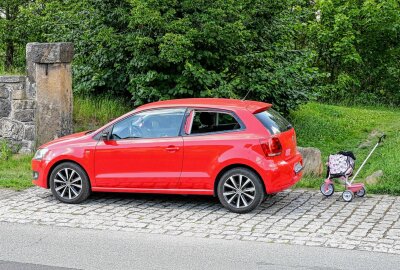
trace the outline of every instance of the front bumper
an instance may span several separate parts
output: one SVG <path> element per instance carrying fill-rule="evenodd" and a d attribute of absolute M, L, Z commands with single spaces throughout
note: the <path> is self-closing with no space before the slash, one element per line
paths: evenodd
<path fill-rule="evenodd" d="M 45 160 L 32 160 L 32 162 L 31 162 L 33 174 L 32 175 L 32 182 L 33 184 L 44 188 L 48 188 L 47 175 L 46 167 L 47 163 Z"/>

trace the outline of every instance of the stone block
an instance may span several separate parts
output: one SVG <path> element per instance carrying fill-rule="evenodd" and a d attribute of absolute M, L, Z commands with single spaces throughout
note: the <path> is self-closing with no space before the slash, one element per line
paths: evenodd
<path fill-rule="evenodd" d="M 26 91 L 24 89 L 20 89 L 18 90 L 13 90 L 12 93 L 12 99 L 17 100 L 25 99 L 27 98 Z"/>
<path fill-rule="evenodd" d="M 310 175 L 321 176 L 323 171 L 323 165 L 321 156 L 321 152 L 319 149 L 312 147 L 298 147 L 298 151 L 302 154 L 303 158 L 304 168 L 303 174 Z"/>
<path fill-rule="evenodd" d="M 6 86 L 5 84 L 0 84 L 0 98 L 5 98 L 5 99 L 9 98 L 9 90 Z"/>
<path fill-rule="evenodd" d="M 376 171 L 372 174 L 366 177 L 365 182 L 368 184 L 373 185 L 378 183 L 379 181 L 383 176 L 384 175 L 382 170 L 377 170 L 379 171 Z"/>
<path fill-rule="evenodd" d="M 34 146 L 34 142 L 32 141 L 25 141 L 25 140 L 20 143 L 20 148 L 18 152 L 18 153 L 23 154 L 29 154 L 33 152 Z"/>
<path fill-rule="evenodd" d="M 34 109 L 35 107 L 35 103 L 37 103 L 33 100 L 13 100 L 12 103 L 13 110 L 19 110 Z"/>
<path fill-rule="evenodd" d="M 71 64 L 59 63 L 51 65 L 47 68 L 45 64 L 35 64 L 36 77 L 36 98 L 37 102 L 36 111 L 36 119 L 37 129 L 36 144 L 41 145 L 54 139 L 71 133 L 73 124 L 72 117 L 72 81 Z"/>
<path fill-rule="evenodd" d="M 21 122 L 33 122 L 34 120 L 34 110 L 32 109 L 26 109 L 28 110 L 15 111 L 14 114 L 14 119 Z"/>
<path fill-rule="evenodd" d="M 66 42 L 62 43 L 28 43 L 26 49 L 27 56 L 27 60 L 36 63 L 48 64 L 55 63 L 68 63 L 72 61 L 74 50 L 73 43 Z"/>
<path fill-rule="evenodd" d="M 36 97 L 36 84 L 34 83 L 30 83 L 28 80 L 26 83 L 26 88 L 27 98 L 30 99 L 34 100 Z"/>
<path fill-rule="evenodd" d="M 9 100 L 5 99 L 0 99 L 0 117 L 8 117 L 10 115 L 11 111 L 11 102 Z"/>
<path fill-rule="evenodd" d="M 0 83 L 18 83 L 25 82 L 26 77 L 24 76 L 0 76 Z"/>
<path fill-rule="evenodd" d="M 9 119 L 5 118 L 1 118 L 3 119 L 0 119 L 0 135 L 5 138 L 12 138 L 13 140 L 20 141 L 22 140 L 25 134 L 24 133 L 24 126 L 22 123 Z"/>
<path fill-rule="evenodd" d="M 32 125 L 26 125 L 25 128 L 25 132 L 24 139 L 28 141 L 34 141 L 35 139 L 35 127 Z"/>

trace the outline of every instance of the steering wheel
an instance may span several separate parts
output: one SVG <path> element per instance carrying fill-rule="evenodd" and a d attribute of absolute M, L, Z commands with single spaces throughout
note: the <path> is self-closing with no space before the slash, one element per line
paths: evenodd
<path fill-rule="evenodd" d="M 129 129 L 131 139 L 132 138 L 139 137 L 139 138 L 143 137 L 143 133 L 141 129 L 139 127 L 131 125 Z"/>

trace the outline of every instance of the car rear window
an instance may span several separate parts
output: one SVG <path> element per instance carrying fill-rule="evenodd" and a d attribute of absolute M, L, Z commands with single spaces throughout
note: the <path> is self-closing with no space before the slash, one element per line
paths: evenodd
<path fill-rule="evenodd" d="M 292 125 L 282 116 L 276 111 L 272 109 L 268 109 L 268 110 L 255 114 L 256 118 L 266 127 L 271 134 L 276 134 L 287 131 L 288 130 L 292 128 Z"/>

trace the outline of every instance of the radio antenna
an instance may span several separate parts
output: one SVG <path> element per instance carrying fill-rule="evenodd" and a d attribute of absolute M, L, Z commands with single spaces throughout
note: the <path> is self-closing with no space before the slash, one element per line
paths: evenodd
<path fill-rule="evenodd" d="M 242 98 L 242 101 L 246 100 L 246 99 L 248 95 L 252 90 L 253 89 L 249 89 L 245 96 Z"/>

